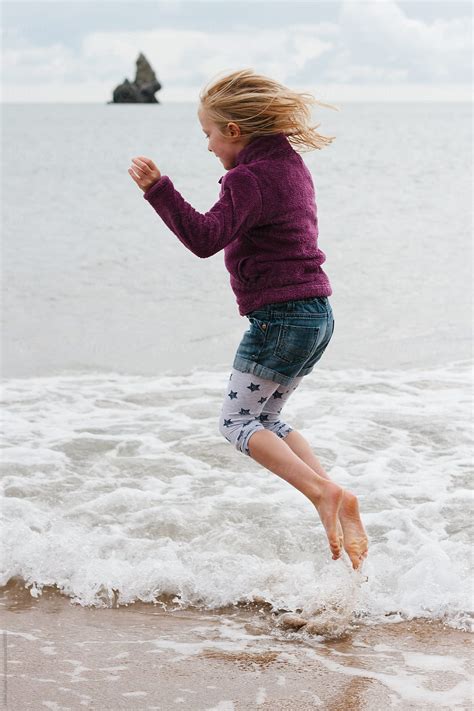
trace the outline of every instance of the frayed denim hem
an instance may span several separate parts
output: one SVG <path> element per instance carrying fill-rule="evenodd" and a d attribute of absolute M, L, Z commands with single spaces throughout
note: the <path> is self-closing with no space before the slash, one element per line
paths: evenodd
<path fill-rule="evenodd" d="M 260 377 L 277 383 L 286 386 L 292 386 L 296 377 L 290 377 L 273 370 L 256 362 L 245 359 L 238 355 L 236 355 L 232 367 L 241 372 L 254 374 Z"/>

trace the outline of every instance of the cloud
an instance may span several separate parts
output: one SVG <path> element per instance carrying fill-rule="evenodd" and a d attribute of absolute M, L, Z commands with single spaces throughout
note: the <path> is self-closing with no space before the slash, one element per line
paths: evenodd
<path fill-rule="evenodd" d="M 32 77 L 70 75 L 74 69 L 77 82 L 94 77 L 119 82 L 124 72 L 130 79 L 134 73 L 134 63 L 139 51 L 144 52 L 163 83 L 188 84 L 199 83 L 226 67 L 255 65 L 263 72 L 271 73 L 281 80 L 285 79 L 288 73 L 303 69 L 308 60 L 316 58 L 333 48 L 332 41 L 318 37 L 317 28 L 296 27 L 286 29 L 264 30 L 253 34 L 247 27 L 227 32 L 213 33 L 200 31 L 164 29 L 145 32 L 92 32 L 83 38 L 79 52 L 74 55 L 73 51 L 63 44 L 56 43 L 48 47 L 33 47 L 16 37 L 17 47 L 6 48 L 4 52 L 4 71 L 10 81 L 27 82 Z"/>
<path fill-rule="evenodd" d="M 95 88 L 94 99 L 110 100 L 113 88 L 126 77 L 132 80 L 135 74 L 135 63 L 139 50 L 147 56 L 164 88 L 160 96 L 179 99 L 183 91 L 193 88 L 196 98 L 200 88 L 214 75 L 223 71 L 250 66 L 283 82 L 291 76 L 297 76 L 310 60 L 314 60 L 333 48 L 331 40 L 319 37 L 309 27 L 267 30 L 254 33 L 243 27 L 237 30 L 215 34 L 202 31 L 163 29 L 146 32 L 92 32 L 83 37 L 79 50 L 75 51 L 59 42 L 46 47 L 31 46 L 21 37 L 9 37 L 11 46 L 4 50 L 3 72 L 6 100 L 18 100 L 22 84 L 32 100 L 37 100 L 41 81 L 43 90 L 49 81 L 75 84 L 76 96 L 84 93 L 86 83 L 94 82 Z M 71 85 L 64 87 L 64 96 L 72 94 Z M 16 97 L 8 87 L 16 87 Z M 35 85 L 32 93 L 30 89 L 31 83 Z"/>
<path fill-rule="evenodd" d="M 241 20 L 226 30 L 171 27 L 141 31 L 87 31 L 73 47 L 59 40 L 45 46 L 34 45 L 16 29 L 3 32 L 3 72 L 2 83 L 5 100 L 22 100 L 22 93 L 32 101 L 51 100 L 87 100 L 106 101 L 111 99 L 113 88 L 126 77 L 133 80 L 135 72 L 135 62 L 139 52 L 145 52 L 163 86 L 160 99 L 196 98 L 200 88 L 218 73 L 247 66 L 298 88 L 312 88 L 331 84 L 350 85 L 354 83 L 368 86 L 410 83 L 468 83 L 471 79 L 471 49 L 472 17 L 436 19 L 429 22 L 419 18 L 408 17 L 394 0 L 374 0 L 370 2 L 342 1 L 337 21 L 293 22 L 285 26 L 257 29 Z M 55 95 L 48 98 L 48 84 L 54 85 Z"/>
<path fill-rule="evenodd" d="M 436 82 L 444 81 L 467 82 L 471 80 L 472 17 L 448 19 L 436 19 L 430 23 L 406 16 L 394 0 L 385 0 L 381 2 L 343 2 L 339 14 L 339 24 L 341 31 L 341 50 L 327 76 L 329 81 L 381 81 L 379 79 Z"/>

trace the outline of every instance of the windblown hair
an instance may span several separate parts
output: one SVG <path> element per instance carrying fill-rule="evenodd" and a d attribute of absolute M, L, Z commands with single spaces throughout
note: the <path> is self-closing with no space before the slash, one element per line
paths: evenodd
<path fill-rule="evenodd" d="M 311 125 L 311 105 L 315 104 L 340 111 L 337 106 L 319 101 L 311 93 L 294 91 L 272 79 L 255 73 L 252 69 L 242 69 L 213 80 L 202 89 L 199 96 L 201 106 L 208 116 L 217 126 L 223 136 L 228 136 L 226 129 L 228 122 L 232 121 L 239 125 L 243 137 L 249 137 L 250 141 L 259 136 L 283 132 L 292 144 L 306 150 L 320 149 L 328 145 L 334 140 L 335 136 L 326 137 L 315 131 L 321 124 Z"/>

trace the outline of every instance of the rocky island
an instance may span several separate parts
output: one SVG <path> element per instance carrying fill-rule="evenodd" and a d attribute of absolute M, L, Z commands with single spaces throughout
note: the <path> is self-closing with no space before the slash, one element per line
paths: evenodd
<path fill-rule="evenodd" d="M 113 100 L 106 103 L 159 103 L 158 99 L 155 97 L 155 93 L 161 89 L 162 85 L 157 79 L 154 71 L 143 53 L 140 53 L 136 62 L 136 75 L 133 83 L 126 79 L 113 90 Z"/>

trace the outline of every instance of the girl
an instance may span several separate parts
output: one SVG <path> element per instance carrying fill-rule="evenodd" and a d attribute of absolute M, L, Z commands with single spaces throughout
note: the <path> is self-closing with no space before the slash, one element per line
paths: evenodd
<path fill-rule="evenodd" d="M 360 567 L 367 554 L 367 537 L 360 518 L 357 498 L 331 481 L 304 437 L 278 418 L 287 399 L 322 356 L 332 336 L 335 322 L 328 297 L 332 292 L 329 280 L 321 266 L 326 257 L 318 247 L 317 211 L 312 176 L 294 145 L 320 150 L 335 138 L 321 136 L 309 122 L 311 117 L 309 105 L 313 103 L 336 108 L 318 101 L 310 94 L 297 93 L 266 77 L 245 68 L 218 79 L 203 89 L 197 116 L 208 141 L 208 149 L 218 157 L 227 173 L 222 177 L 219 199 L 206 214 L 198 213 L 178 192 L 168 176 L 162 175 L 153 161 L 145 156 L 133 157 L 129 173 L 153 208 L 184 245 L 202 259 L 222 250 L 240 313 L 248 318 L 251 327 L 244 334 L 236 352 L 220 416 L 219 431 L 235 447 L 287 481 L 306 495 L 316 508 L 325 529 L 333 559 L 338 559 L 345 548 L 355 570 Z"/>

